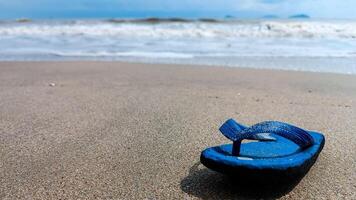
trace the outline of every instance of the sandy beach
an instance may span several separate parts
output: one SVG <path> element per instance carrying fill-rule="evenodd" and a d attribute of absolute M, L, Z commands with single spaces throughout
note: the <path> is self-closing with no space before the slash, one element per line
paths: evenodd
<path fill-rule="evenodd" d="M 117 62 L 0 62 L 0 199 L 222 199 L 280 198 L 285 199 L 356 199 L 356 76 L 333 74 L 200 66 L 144 64 L 132 64 Z M 325 134 L 326 144 L 316 163 L 302 180 L 287 191 L 280 191 L 277 187 L 268 190 L 248 189 L 234 185 L 229 178 L 207 169 L 199 163 L 200 152 L 206 147 L 230 142 L 218 133 L 218 127 L 229 117 L 248 125 L 267 120 L 285 121 L 310 130 L 316 130 Z"/>

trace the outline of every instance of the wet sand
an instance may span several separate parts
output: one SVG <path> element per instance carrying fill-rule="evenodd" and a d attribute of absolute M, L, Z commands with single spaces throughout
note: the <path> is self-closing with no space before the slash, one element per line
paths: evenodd
<path fill-rule="evenodd" d="M 303 199 L 356 199 L 356 76 L 346 75 L 234 68 L 145 64 L 131 64 L 116 62 L 1 62 L 0 70 L 0 199 L 200 199 L 218 199 L 227 198 L 238 199 L 261 198 Z M 205 147 L 229 142 L 217 130 L 222 121 L 232 117 L 248 125 L 267 120 L 285 121 L 312 130 L 323 132 L 326 137 L 326 144 L 317 162 L 303 179 L 286 190 L 271 187 L 267 190 L 251 189 L 234 185 L 229 179 L 202 166 L 199 162 L 200 153 Z"/>

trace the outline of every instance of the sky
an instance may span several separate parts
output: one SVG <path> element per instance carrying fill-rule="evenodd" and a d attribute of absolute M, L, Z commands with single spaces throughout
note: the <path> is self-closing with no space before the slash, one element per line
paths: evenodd
<path fill-rule="evenodd" d="M 302 14 L 306 14 L 314 18 L 339 19 L 356 19 L 356 0 L 0 0 L 0 19 L 7 19 L 30 18 L 32 19 L 41 18 L 100 18 L 141 17 L 222 17 L 229 15 L 239 18 L 259 18 L 268 15 L 276 15 L 284 18 L 291 15 Z"/>

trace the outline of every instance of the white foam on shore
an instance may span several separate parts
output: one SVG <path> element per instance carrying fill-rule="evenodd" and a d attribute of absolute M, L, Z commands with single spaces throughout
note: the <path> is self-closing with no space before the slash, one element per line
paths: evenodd
<path fill-rule="evenodd" d="M 54 23 L 47 22 L 37 23 L 11 23 L 0 26 L 0 35 L 5 36 L 31 36 L 35 35 L 42 36 L 100 36 L 132 37 L 175 38 L 179 37 L 200 38 L 221 38 L 254 37 L 299 38 L 352 38 L 356 39 L 356 22 L 352 21 L 336 21 L 332 22 L 318 21 L 241 21 L 216 23 L 198 22 L 194 22 L 160 23 L 156 24 L 144 23 L 112 23 L 105 21 L 79 21 L 74 23 L 62 23 L 58 22 Z"/>
<path fill-rule="evenodd" d="M 290 21 L 286 20 L 272 21 L 181 21 L 174 20 L 166 21 L 145 20 L 141 21 L 105 21 L 93 20 L 91 21 L 30 21 L 25 23 L 9 22 L 0 24 L 0 60 L 30 60 L 53 59 L 57 60 L 71 58 L 97 60 L 110 59 L 117 60 L 134 59 L 143 60 L 166 59 L 167 62 L 172 60 L 176 63 L 193 63 L 197 60 L 200 64 L 220 61 L 219 65 L 239 66 L 242 62 L 238 59 L 254 58 L 291 58 L 297 57 L 335 59 L 354 59 L 356 55 L 356 21 Z M 346 64 L 345 69 L 351 69 L 356 68 L 351 62 L 342 62 Z M 274 59 L 275 65 L 283 69 L 282 63 Z M 318 67 L 310 66 L 310 71 L 317 71 Z M 299 68 L 296 64 L 293 69 L 298 70 Z M 261 65 L 257 59 L 255 65 Z M 325 71 L 335 71 L 333 68 Z"/>

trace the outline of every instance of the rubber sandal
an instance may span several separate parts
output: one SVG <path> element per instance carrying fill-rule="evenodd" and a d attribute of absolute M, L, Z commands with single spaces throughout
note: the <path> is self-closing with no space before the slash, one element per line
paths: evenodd
<path fill-rule="evenodd" d="M 288 179 L 304 176 L 315 162 L 324 145 L 325 141 L 324 136 L 320 133 L 312 131 L 307 131 L 292 125 L 286 123 L 275 121 L 267 121 L 256 124 L 248 128 L 232 119 L 228 119 L 219 129 L 224 136 L 233 141 L 233 144 L 227 144 L 208 148 L 203 151 L 200 158 L 202 164 L 211 169 L 228 175 L 259 179 L 259 180 L 274 179 Z M 257 140 L 249 143 L 241 143 L 244 139 L 253 140 Z"/>

